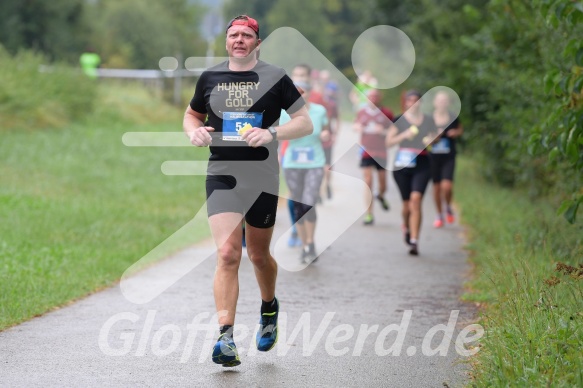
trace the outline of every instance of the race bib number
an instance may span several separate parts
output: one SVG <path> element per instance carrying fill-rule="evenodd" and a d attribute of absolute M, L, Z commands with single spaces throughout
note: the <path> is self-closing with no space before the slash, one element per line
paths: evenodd
<path fill-rule="evenodd" d="M 223 126 L 222 139 L 225 141 L 243 141 L 242 135 L 245 131 L 255 127 L 262 128 L 263 113 L 253 112 L 223 112 Z"/>
<path fill-rule="evenodd" d="M 433 145 L 431 151 L 434 154 L 447 154 L 451 152 L 450 139 L 445 138 L 441 138 L 438 142 Z"/>
<path fill-rule="evenodd" d="M 412 168 L 416 166 L 416 158 L 417 154 L 414 150 L 404 149 L 400 149 L 397 153 L 396 158 L 394 164 L 395 167 L 404 168 L 408 167 Z"/>
<path fill-rule="evenodd" d="M 291 150 L 292 152 L 292 161 L 295 163 L 300 163 L 298 164 L 306 163 L 310 163 L 314 161 L 314 151 L 313 147 L 295 147 Z"/>

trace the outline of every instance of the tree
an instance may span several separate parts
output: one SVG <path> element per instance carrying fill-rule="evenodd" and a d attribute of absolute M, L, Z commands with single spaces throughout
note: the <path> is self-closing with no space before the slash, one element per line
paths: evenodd
<path fill-rule="evenodd" d="M 84 0 L 54 0 L 50 1 L 36 0 L 3 0 L 0 4 L 0 42 L 13 54 L 22 49 L 30 49 L 44 53 L 50 60 L 64 60 L 72 62 L 76 61 L 83 50 L 90 29 L 83 21 L 83 14 Z"/>
<path fill-rule="evenodd" d="M 121 2 L 110 0 L 104 0 L 88 8 L 87 13 L 89 19 L 93 20 L 94 27 L 90 42 L 104 59 L 105 66 L 127 68 L 157 68 L 159 59 L 165 56 L 173 56 L 179 53 L 202 54 L 205 46 L 197 29 L 200 23 L 202 16 L 201 8 L 185 0 L 174 0 L 166 2 L 153 2 L 149 3 L 139 0 L 128 0 Z"/>

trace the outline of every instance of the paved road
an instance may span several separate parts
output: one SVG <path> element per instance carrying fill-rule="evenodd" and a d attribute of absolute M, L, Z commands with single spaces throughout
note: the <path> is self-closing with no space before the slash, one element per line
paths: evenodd
<path fill-rule="evenodd" d="M 237 318 L 236 339 L 243 363 L 237 368 L 225 369 L 210 362 L 210 349 L 216 337 L 212 283 L 214 265 L 212 244 L 207 241 L 187 249 L 136 275 L 124 284 L 125 297 L 120 285 L 103 291 L 73 304 L 0 333 L 0 385 L 8 387 L 95 386 L 240 386 L 259 387 L 281 386 L 426 387 L 458 386 L 467 381 L 467 368 L 455 347 L 455 338 L 474 316 L 473 308 L 458 301 L 462 284 L 469 269 L 463 249 L 462 228 L 456 224 L 437 231 L 432 229 L 433 205 L 427 197 L 424 204 L 425 217 L 419 257 L 409 257 L 400 232 L 400 203 L 395 185 L 391 178 L 389 198 L 393 210 L 385 213 L 376 207 L 376 223 L 372 227 L 362 225 L 361 216 L 364 210 L 363 185 L 358 179 L 357 152 L 349 147 L 356 139 L 349 129 L 342 131 L 335 156 L 337 160 L 333 198 L 319 206 L 318 244 L 323 251 L 318 262 L 306 267 L 298 263 L 299 250 L 286 247 L 289 220 L 283 208 L 278 217 L 274 247 L 280 266 L 277 294 L 282 306 L 281 333 L 277 347 L 270 352 L 259 354 L 252 345 L 259 306 L 259 293 L 249 261 L 244 259 L 240 270 L 241 286 Z M 452 321 L 453 339 L 442 342 L 443 332 L 438 332 L 428 346 L 422 344 L 435 325 L 446 325 L 457 309 L 460 315 Z M 156 284 L 185 275 L 148 303 L 137 304 L 130 302 L 156 290 Z M 441 343 L 444 354 L 428 355 Z M 193 262 L 201 263 L 190 271 Z"/>

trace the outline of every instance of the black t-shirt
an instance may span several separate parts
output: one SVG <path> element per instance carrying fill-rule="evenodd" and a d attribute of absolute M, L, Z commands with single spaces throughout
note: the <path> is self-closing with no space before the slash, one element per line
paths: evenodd
<path fill-rule="evenodd" d="M 449 136 L 450 130 L 454 129 L 459 128 L 460 124 L 458 117 L 455 117 L 451 123 L 444 128 L 442 127 L 437 127 L 439 132 L 443 131 L 443 133 L 440 140 L 434 144 L 431 151 L 433 155 L 444 155 L 455 156 L 456 152 L 456 139 Z M 450 112 L 449 114 L 450 120 L 455 115 Z"/>
<path fill-rule="evenodd" d="M 294 84 L 283 69 L 260 61 L 251 71 L 231 71 L 228 67 L 228 60 L 203 72 L 198 80 L 190 106 L 196 112 L 207 114 L 205 125 L 216 129 L 211 134 L 213 140 L 211 145 L 208 171 L 213 174 L 228 173 L 228 166 L 235 163 L 219 163 L 226 161 L 256 161 L 252 163 L 243 163 L 255 172 L 273 173 L 278 175 L 279 169 L 277 154 L 278 142 L 271 142 L 262 147 L 254 148 L 248 146 L 240 138 L 239 130 L 249 126 L 265 128 L 278 125 L 282 108 L 292 115 L 304 105 L 304 101 Z"/>
<path fill-rule="evenodd" d="M 406 139 L 399 144 L 399 148 L 408 149 L 412 149 L 417 150 L 421 153 L 425 154 L 426 145 L 424 144 L 422 139 L 428 135 L 436 136 L 437 130 L 433 118 L 427 115 L 423 115 L 423 120 L 421 124 L 417 126 L 419 131 L 417 135 L 412 140 Z M 412 124 L 408 122 L 405 116 L 401 115 L 396 117 L 394 122 L 400 133 L 408 129 Z"/>

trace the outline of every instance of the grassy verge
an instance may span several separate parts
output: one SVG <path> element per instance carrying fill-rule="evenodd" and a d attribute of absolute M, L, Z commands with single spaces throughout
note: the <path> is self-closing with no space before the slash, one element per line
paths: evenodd
<path fill-rule="evenodd" d="M 144 89 L 101 84 L 95 112 L 82 123 L 69 124 L 59 129 L 30 128 L 26 130 L 3 130 L 0 145 L 0 262 L 0 330 L 116 282 L 128 267 L 190 220 L 204 203 L 204 177 L 164 176 L 159 166 L 165 160 L 205 160 L 208 150 L 194 148 L 130 148 L 122 144 L 122 135 L 129 131 L 180 131 L 182 111 L 170 107 L 151 97 Z M 205 223 L 196 228 L 196 234 L 183 241 L 178 241 L 167 250 L 177 249 L 209 234 Z"/>
<path fill-rule="evenodd" d="M 456 192 L 457 200 L 462 209 L 462 219 L 469 230 L 470 248 L 475 266 L 475 277 L 468 285 L 467 300 L 482 303 L 481 324 L 486 328 L 481 350 L 475 358 L 475 386 L 583 386 L 583 224 L 569 225 L 563 218 L 556 215 L 554 207 L 544 202 L 530 202 L 525 195 L 490 185 L 479 177 L 479 165 L 465 159 L 460 162 Z"/>

